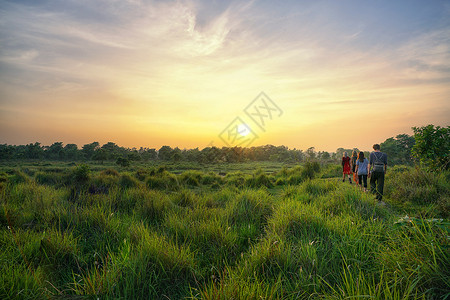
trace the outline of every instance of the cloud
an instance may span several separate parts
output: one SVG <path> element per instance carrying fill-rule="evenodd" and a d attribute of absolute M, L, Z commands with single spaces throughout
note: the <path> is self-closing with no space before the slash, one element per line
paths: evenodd
<path fill-rule="evenodd" d="M 448 25 L 415 32 L 394 43 L 387 43 L 388 37 L 377 39 L 376 23 L 371 23 L 345 10 L 327 8 L 328 2 L 301 3 L 245 2 L 236 1 L 211 3 L 206 1 L 79 1 L 71 0 L 49 2 L 4 2 L 0 10 L 0 87 L 2 96 L 0 107 L 9 111 L 27 111 L 48 122 L 56 115 L 75 121 L 79 117 L 99 129 L 100 119 L 112 127 L 148 124 L 151 128 L 166 127 L 173 133 L 202 128 L 208 133 L 221 130 L 262 90 L 275 99 L 286 113 L 286 124 L 294 128 L 300 124 L 321 123 L 352 110 L 361 114 L 375 103 L 382 103 L 394 112 L 408 102 L 418 103 L 421 98 L 430 97 L 430 110 L 447 105 L 441 96 L 449 94 L 448 82 L 450 66 Z"/>

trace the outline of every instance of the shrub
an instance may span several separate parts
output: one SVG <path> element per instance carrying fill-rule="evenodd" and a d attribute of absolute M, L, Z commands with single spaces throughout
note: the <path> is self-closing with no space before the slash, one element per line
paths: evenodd
<path fill-rule="evenodd" d="M 115 176 L 119 176 L 119 172 L 118 171 L 114 169 L 109 168 L 107 169 L 106 169 L 100 172 L 101 175 Z"/>
<path fill-rule="evenodd" d="M 40 184 L 50 185 L 54 186 L 58 186 L 63 185 L 67 183 L 69 178 L 67 178 L 68 176 L 64 174 L 52 173 L 41 172 L 37 172 L 35 175 L 35 181 Z"/>
<path fill-rule="evenodd" d="M 286 180 L 283 178 L 278 178 L 275 183 L 276 186 L 284 185 L 286 184 Z"/>
<path fill-rule="evenodd" d="M 26 174 L 19 170 L 15 170 L 13 173 L 13 175 L 9 178 L 9 182 L 14 183 L 12 184 L 25 183 L 30 181 L 30 180 Z"/>
<path fill-rule="evenodd" d="M 124 189 L 131 188 L 139 186 L 139 181 L 133 177 L 128 174 L 123 174 L 120 176 L 119 183 L 120 187 Z"/>
<path fill-rule="evenodd" d="M 179 206 L 184 207 L 188 207 L 193 208 L 197 203 L 197 195 L 196 195 L 191 191 L 187 189 L 182 189 L 181 191 L 176 194 L 172 197 L 174 203 Z"/>
<path fill-rule="evenodd" d="M 103 194 L 107 193 L 112 189 L 117 187 L 119 183 L 119 179 L 117 176 L 113 175 L 106 175 L 103 173 L 99 173 L 101 174 L 91 179 L 88 191 L 92 194 L 99 194 L 103 193 Z"/>
<path fill-rule="evenodd" d="M 257 172 L 250 178 L 249 178 L 245 181 L 245 185 L 249 187 L 256 188 L 265 187 L 270 188 L 274 186 L 269 176 L 268 176 L 263 172 Z"/>
<path fill-rule="evenodd" d="M 317 161 L 311 162 L 309 161 L 305 163 L 303 167 L 302 172 L 301 174 L 304 179 L 309 178 L 307 179 L 312 179 L 314 178 L 316 173 L 320 172 L 320 165 Z"/>
<path fill-rule="evenodd" d="M 88 181 L 90 177 L 90 173 L 91 171 L 89 165 L 83 164 L 82 164 L 78 166 L 73 170 L 73 175 L 74 181 L 78 183 L 82 183 Z"/>
<path fill-rule="evenodd" d="M 123 157 L 119 157 L 118 159 L 117 157 L 116 164 L 117 164 L 122 167 L 126 167 L 130 166 L 130 160 L 129 162 L 128 158 Z"/>
<path fill-rule="evenodd" d="M 438 204 L 441 209 L 441 214 L 448 216 L 448 209 L 449 205 L 447 196 L 450 192 L 450 185 L 444 174 L 431 172 L 418 167 L 415 168 L 409 168 L 404 171 L 388 172 L 386 178 L 386 190 L 385 195 L 400 203 L 431 204 Z"/>
<path fill-rule="evenodd" d="M 268 193 L 261 190 L 245 190 L 232 200 L 228 202 L 227 208 L 228 215 L 228 219 L 231 224 L 241 224 L 246 225 L 251 223 L 258 229 L 267 222 L 267 217 L 271 215 L 272 211 L 272 204 L 271 198 Z"/>
<path fill-rule="evenodd" d="M 158 191 L 151 191 L 141 195 L 143 195 L 142 199 L 139 199 L 138 204 L 138 212 L 148 221 L 157 223 L 162 220 L 166 212 L 170 210 L 174 205 L 170 200 L 167 195 L 162 192 Z"/>
<path fill-rule="evenodd" d="M 177 176 L 167 171 L 164 171 L 161 173 L 156 172 L 156 174 L 147 178 L 146 183 L 147 186 L 152 189 L 171 190 L 177 189 L 179 186 Z"/>
<path fill-rule="evenodd" d="M 179 177 L 181 183 L 192 186 L 199 186 L 201 181 L 202 181 L 203 175 L 203 173 L 199 171 L 191 170 L 183 172 Z"/>
<path fill-rule="evenodd" d="M 450 126 L 444 127 L 430 125 L 422 127 L 413 127 L 415 142 L 415 144 L 412 150 L 412 154 L 417 158 L 426 166 L 434 170 L 446 170 L 450 169 Z"/>
<path fill-rule="evenodd" d="M 243 187 L 245 183 L 246 179 L 246 177 L 242 172 L 238 171 L 239 172 L 229 173 L 225 176 L 225 182 L 230 185 L 238 187 Z"/>
<path fill-rule="evenodd" d="M 218 185 L 222 183 L 223 182 L 222 177 L 218 175 L 213 172 L 209 172 L 209 173 L 203 175 L 201 179 L 201 184 L 208 185 L 212 185 L 216 184 Z"/>
<path fill-rule="evenodd" d="M 342 166 L 340 165 L 335 164 L 331 164 L 324 168 L 323 167 L 321 174 L 320 173 L 320 178 L 327 178 L 342 177 Z"/>
<path fill-rule="evenodd" d="M 144 181 L 149 174 L 149 171 L 144 169 L 138 169 L 135 174 L 135 176 L 138 180 L 143 181 Z"/>
<path fill-rule="evenodd" d="M 3 182 L 9 181 L 8 180 L 8 175 L 6 173 L 2 172 L 1 174 L 0 172 L 0 183 Z"/>

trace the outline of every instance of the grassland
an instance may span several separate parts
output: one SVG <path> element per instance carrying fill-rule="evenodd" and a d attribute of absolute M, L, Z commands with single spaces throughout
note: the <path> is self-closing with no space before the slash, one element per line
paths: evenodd
<path fill-rule="evenodd" d="M 340 166 L 309 163 L 299 166 L 287 166 L 279 163 L 212 165 L 175 164 L 171 165 L 135 165 L 129 168 L 118 168 L 111 165 L 81 165 L 32 162 L 11 162 L 0 167 L 0 248 L 0 299 L 19 299 L 80 298 L 123 299 L 343 299 L 355 298 L 386 299 L 444 299 L 450 297 L 449 228 L 448 216 L 450 187 L 448 174 L 437 174 L 414 168 L 398 167 L 388 170 L 385 205 L 378 204 L 372 195 L 363 192 L 355 186 L 340 181 Z"/>

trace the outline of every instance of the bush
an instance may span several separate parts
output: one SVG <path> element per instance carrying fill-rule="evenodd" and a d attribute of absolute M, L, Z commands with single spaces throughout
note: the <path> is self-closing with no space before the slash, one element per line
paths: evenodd
<path fill-rule="evenodd" d="M 133 177 L 128 174 L 124 174 L 120 176 L 119 183 L 120 187 L 124 189 L 131 188 L 139 186 L 139 181 Z"/>
<path fill-rule="evenodd" d="M 415 144 L 412 150 L 413 155 L 421 161 L 424 165 L 433 170 L 450 170 L 450 126 L 444 127 L 429 125 L 422 127 L 413 127 L 415 142 Z"/>
<path fill-rule="evenodd" d="M 135 174 L 135 176 L 138 180 L 143 181 L 144 181 L 149 174 L 149 172 L 147 170 L 143 169 L 138 169 Z"/>
<path fill-rule="evenodd" d="M 316 173 L 320 172 L 320 165 L 317 161 L 311 162 L 309 161 L 305 163 L 303 167 L 302 172 L 301 174 L 304 179 L 309 178 L 307 179 L 312 179 L 314 178 Z"/>
<path fill-rule="evenodd" d="M 179 177 L 181 183 L 192 186 L 199 186 L 201 181 L 202 181 L 203 175 L 203 173 L 199 171 L 191 170 L 183 172 Z"/>
<path fill-rule="evenodd" d="M 78 183 L 82 183 L 88 181 L 90 177 L 90 173 L 91 171 L 89 165 L 83 164 L 82 164 L 78 166 L 73 170 L 73 175 L 74 181 Z"/>
<path fill-rule="evenodd" d="M 238 171 L 239 172 L 229 173 L 225 176 L 225 182 L 229 185 L 235 186 L 238 187 L 243 187 L 245 183 L 246 179 L 246 177 L 242 172 Z"/>
<path fill-rule="evenodd" d="M 2 172 L 1 174 L 0 172 L 0 183 L 3 182 L 4 182 L 8 181 L 8 177 L 6 173 Z"/>
<path fill-rule="evenodd" d="M 335 164 L 331 164 L 324 168 L 323 167 L 321 174 L 320 173 L 320 178 L 329 178 L 342 177 L 342 166 L 340 165 Z"/>
<path fill-rule="evenodd" d="M 15 170 L 13 173 L 13 174 L 9 179 L 10 182 L 14 184 L 29 182 L 30 180 L 26 174 L 19 170 Z"/>
<path fill-rule="evenodd" d="M 245 181 L 245 185 L 249 187 L 256 188 L 264 187 L 271 188 L 274 186 L 269 176 L 268 176 L 262 171 L 258 171 L 250 178 L 249 178 Z"/>
<path fill-rule="evenodd" d="M 104 170 L 99 173 L 102 175 L 115 176 L 119 176 L 119 172 L 117 170 L 109 168 L 109 169 Z"/>
<path fill-rule="evenodd" d="M 130 166 L 130 161 L 126 158 L 122 157 L 118 157 L 120 158 L 117 158 L 116 163 L 117 164 L 122 167 L 126 167 Z"/>
<path fill-rule="evenodd" d="M 173 174 L 167 171 L 162 171 L 161 173 L 157 172 L 157 174 L 148 177 L 146 183 L 147 186 L 152 189 L 171 190 L 178 189 L 179 185 L 177 177 Z"/>
<path fill-rule="evenodd" d="M 201 184 L 208 185 L 218 185 L 222 183 L 223 182 L 222 177 L 218 175 L 213 172 L 209 172 L 209 173 L 203 175 L 203 176 L 201 179 Z"/>
<path fill-rule="evenodd" d="M 421 205 L 426 204 L 434 204 L 438 205 L 441 215 L 446 216 L 450 215 L 448 209 L 449 209 L 448 196 L 450 193 L 450 184 L 443 173 L 436 173 L 428 171 L 422 168 L 417 167 L 415 168 L 409 168 L 402 171 L 398 170 L 388 171 L 386 178 L 386 183 L 385 192 L 386 196 L 397 202 L 405 204 L 412 203 Z"/>
<path fill-rule="evenodd" d="M 35 175 L 35 181 L 40 184 L 51 185 L 55 186 L 58 185 L 62 184 L 64 181 L 63 175 L 54 173 L 37 172 Z"/>
<path fill-rule="evenodd" d="M 106 175 L 102 172 L 99 176 L 97 176 L 92 179 L 91 178 L 89 189 L 88 188 L 89 193 L 94 194 L 106 194 L 112 189 L 117 187 L 119 183 L 119 179 L 117 176 L 113 175 Z"/>
<path fill-rule="evenodd" d="M 145 218 L 148 222 L 158 223 L 163 219 L 166 212 L 171 210 L 175 206 L 170 200 L 167 195 L 160 191 L 151 191 L 145 193 L 145 197 L 139 201 L 138 207 L 138 211 L 144 219 Z"/>

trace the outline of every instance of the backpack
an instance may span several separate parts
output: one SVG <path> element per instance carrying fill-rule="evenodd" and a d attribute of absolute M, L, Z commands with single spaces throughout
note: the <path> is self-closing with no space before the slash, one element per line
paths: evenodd
<path fill-rule="evenodd" d="M 374 156 L 375 158 L 373 166 L 373 171 L 376 172 L 384 172 L 384 165 L 385 165 L 383 161 L 381 160 L 383 156 L 383 155 L 381 152 L 379 156 L 376 155 L 376 152 L 374 152 Z"/>

